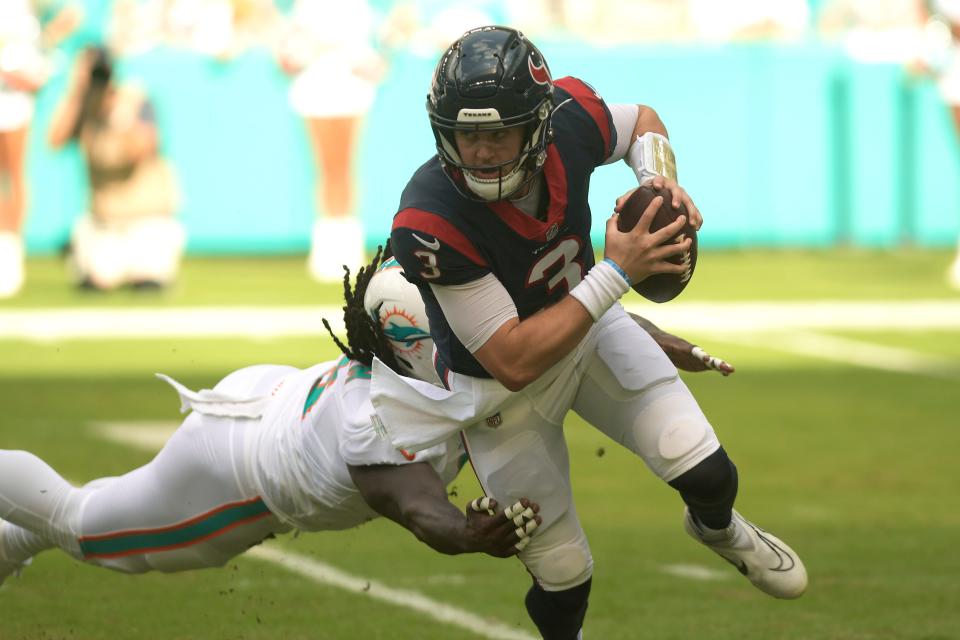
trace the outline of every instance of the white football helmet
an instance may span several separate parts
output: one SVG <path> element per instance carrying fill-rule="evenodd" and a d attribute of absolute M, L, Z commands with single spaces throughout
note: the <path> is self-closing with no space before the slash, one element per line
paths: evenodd
<path fill-rule="evenodd" d="M 401 266 L 393 257 L 380 265 L 368 284 L 364 298 L 364 306 L 369 316 L 379 323 L 392 348 L 404 375 L 439 385 L 440 381 L 433 363 L 433 343 L 430 333 L 425 307 L 417 287 L 406 280 Z"/>

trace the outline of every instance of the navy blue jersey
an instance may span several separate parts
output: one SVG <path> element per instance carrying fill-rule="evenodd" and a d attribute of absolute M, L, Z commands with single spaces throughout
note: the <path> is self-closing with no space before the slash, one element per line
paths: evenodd
<path fill-rule="evenodd" d="M 589 180 L 594 169 L 608 159 L 617 143 L 610 113 L 601 98 L 584 82 L 570 77 L 555 81 L 555 102 L 562 105 L 553 116 L 554 141 L 548 148 L 543 173 L 546 185 L 547 205 L 543 221 L 525 214 L 508 201 L 474 202 L 461 195 L 445 175 L 436 156 L 420 167 L 406 186 L 392 227 L 391 244 L 408 280 L 417 285 L 424 300 L 432 334 L 442 365 L 458 373 L 478 377 L 491 377 L 452 332 L 429 285 L 454 285 L 473 281 L 493 272 L 509 293 L 522 320 L 563 298 L 594 264 L 594 252 L 590 239 L 591 215 L 588 203 Z"/>

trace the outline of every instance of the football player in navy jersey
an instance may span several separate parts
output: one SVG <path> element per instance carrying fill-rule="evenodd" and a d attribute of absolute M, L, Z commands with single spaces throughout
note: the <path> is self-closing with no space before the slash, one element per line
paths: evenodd
<path fill-rule="evenodd" d="M 632 231 L 618 232 L 615 213 L 632 190 L 618 198 L 614 215 L 607 220 L 603 261 L 595 263 L 588 195 L 591 173 L 599 166 L 624 159 L 642 183 L 669 190 L 675 206 L 683 202 L 696 229 L 703 223 L 699 210 L 676 179 L 675 161 L 664 124 L 652 108 L 631 104 L 607 104 L 589 85 L 571 76 L 554 80 L 545 59 L 534 45 L 515 29 L 490 25 L 467 32 L 441 56 L 426 103 L 438 153 L 418 169 L 403 192 L 390 237 L 396 257 L 424 299 L 435 346 L 434 363 L 448 391 L 443 397 L 410 383 L 397 382 L 386 368 L 374 366 L 373 404 L 392 444 L 411 450 L 426 447 L 451 430 L 463 429 L 463 440 L 483 489 L 502 504 L 521 494 L 541 504 L 542 526 L 520 557 L 535 580 L 525 600 L 531 617 L 547 640 L 578 638 L 587 606 L 593 561 L 572 501 L 563 420 L 569 410 L 641 457 L 652 471 L 677 490 L 685 503 L 684 525 L 687 532 L 737 567 L 755 586 L 777 598 L 797 598 L 807 588 L 806 570 L 797 555 L 779 539 L 748 522 L 733 509 L 738 474 L 704 415 L 666 356 L 617 302 L 632 284 L 656 273 L 679 273 L 685 268 L 666 259 L 687 249 L 691 240 L 669 243 L 685 222 L 684 217 L 652 234 L 649 225 L 662 200 L 656 197 Z"/>

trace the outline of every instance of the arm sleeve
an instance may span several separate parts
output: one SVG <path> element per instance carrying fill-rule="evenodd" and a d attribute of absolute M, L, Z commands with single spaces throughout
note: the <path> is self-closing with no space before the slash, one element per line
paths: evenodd
<path fill-rule="evenodd" d="M 612 104 L 608 106 L 616 135 L 616 144 L 612 153 L 603 164 L 610 164 L 625 158 L 634 138 L 633 134 L 639 113 L 639 106 L 635 104 Z"/>
<path fill-rule="evenodd" d="M 490 272 L 480 279 L 460 285 L 430 285 L 432 290 L 453 332 L 471 354 L 479 350 L 506 321 L 519 316 L 515 304 L 503 284 Z"/>

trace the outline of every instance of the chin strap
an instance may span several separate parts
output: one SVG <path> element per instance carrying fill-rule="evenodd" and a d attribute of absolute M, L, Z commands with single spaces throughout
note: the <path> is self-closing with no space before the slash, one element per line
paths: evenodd
<path fill-rule="evenodd" d="M 472 191 L 485 200 L 492 201 L 501 200 L 511 195 L 521 187 L 526 176 L 526 172 L 523 166 L 524 162 L 518 162 L 517 166 L 508 175 L 489 179 L 480 179 L 474 176 L 468 171 L 464 171 L 464 179 L 467 185 Z"/>

